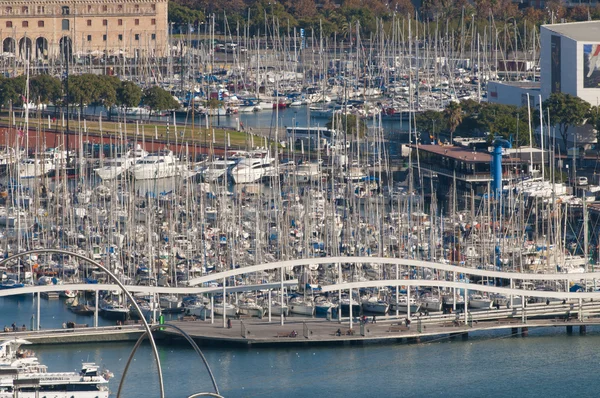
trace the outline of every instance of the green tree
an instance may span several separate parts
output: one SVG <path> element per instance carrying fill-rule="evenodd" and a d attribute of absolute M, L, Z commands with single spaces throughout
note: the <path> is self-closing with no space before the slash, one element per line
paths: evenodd
<path fill-rule="evenodd" d="M 327 128 L 332 129 L 334 126 L 337 131 L 345 132 L 348 137 L 364 137 L 367 131 L 367 127 L 365 121 L 359 117 L 352 114 L 347 113 L 345 114 L 334 114 L 329 120 L 326 125 Z M 335 126 L 334 123 L 334 117 L 335 119 Z"/>
<path fill-rule="evenodd" d="M 92 104 L 91 103 L 95 100 L 94 96 L 95 90 L 95 75 L 89 74 L 84 74 L 80 75 L 70 75 L 68 78 L 68 99 L 70 103 L 78 105 L 82 111 L 85 106 Z"/>
<path fill-rule="evenodd" d="M 441 132 L 447 130 L 447 125 L 444 113 L 432 110 L 428 110 L 421 113 L 417 113 L 416 118 L 416 122 L 417 130 L 430 135 L 430 137 L 434 137 Z"/>
<path fill-rule="evenodd" d="M 153 111 L 160 111 L 165 110 L 178 109 L 180 105 L 171 94 L 167 91 L 158 86 L 153 86 L 145 90 L 141 101 Z"/>
<path fill-rule="evenodd" d="M 140 103 L 142 98 L 142 91 L 140 87 L 136 84 L 130 81 L 122 81 L 117 89 L 116 93 L 117 99 L 117 105 L 127 108 L 137 107 Z"/>
<path fill-rule="evenodd" d="M 56 104 L 59 102 L 63 94 L 63 85 L 60 79 L 46 74 L 41 74 L 30 79 L 30 96 L 31 102 L 47 104 L 49 103 Z"/>
<path fill-rule="evenodd" d="M 550 116 L 550 124 L 558 128 L 562 138 L 565 148 L 567 148 L 568 134 L 570 127 L 575 126 L 580 126 L 586 121 L 586 117 L 590 114 L 590 104 L 578 97 L 573 96 L 569 94 L 559 93 L 553 93 L 543 104 L 544 113 L 548 112 Z"/>
<path fill-rule="evenodd" d="M 452 101 L 447 106 L 444 111 L 445 116 L 449 131 L 451 135 L 450 143 L 452 143 L 453 135 L 457 128 L 462 122 L 463 118 L 463 112 L 460 103 Z"/>
<path fill-rule="evenodd" d="M 188 25 L 195 25 L 205 20 L 205 17 L 202 11 L 197 10 L 189 8 L 185 6 L 177 4 L 176 2 L 170 1 L 168 7 L 168 21 L 173 23 L 179 26 L 183 30 L 187 32 Z"/>
<path fill-rule="evenodd" d="M 17 76 L 19 77 L 4 79 L 0 80 L 0 104 L 7 107 L 9 107 L 11 102 L 13 106 L 22 106 L 24 102 L 23 97 L 25 93 L 26 80 L 26 76 Z"/>

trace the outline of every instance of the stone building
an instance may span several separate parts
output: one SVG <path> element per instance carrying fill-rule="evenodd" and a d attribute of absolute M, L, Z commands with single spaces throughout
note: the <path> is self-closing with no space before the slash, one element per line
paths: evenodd
<path fill-rule="evenodd" d="M 8 57 L 15 55 L 19 60 L 29 57 L 33 60 L 42 61 L 59 57 L 65 54 L 80 55 L 90 54 L 96 56 L 105 54 L 109 56 L 122 55 L 129 57 L 165 56 L 167 50 L 168 40 L 168 0 L 0 0 L 0 38 L 3 56 Z"/>

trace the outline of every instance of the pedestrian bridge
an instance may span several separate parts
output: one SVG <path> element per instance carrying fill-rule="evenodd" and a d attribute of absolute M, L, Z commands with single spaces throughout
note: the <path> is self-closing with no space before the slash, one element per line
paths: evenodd
<path fill-rule="evenodd" d="M 180 294 L 184 295 L 229 292 L 237 292 L 263 290 L 273 290 L 297 285 L 297 281 L 284 279 L 284 269 L 301 266 L 335 265 L 339 270 L 342 264 L 369 264 L 390 265 L 395 267 L 396 275 L 391 279 L 370 280 L 358 282 L 343 282 L 320 286 L 322 292 L 346 291 L 350 289 L 410 286 L 452 288 L 514 296 L 563 299 L 600 299 L 600 291 L 577 292 L 549 290 L 527 290 L 520 287 L 522 282 L 533 281 L 561 282 L 565 286 L 569 286 L 573 283 L 578 283 L 584 286 L 595 286 L 596 280 L 600 278 L 600 272 L 578 273 L 526 273 L 491 271 L 418 260 L 381 257 L 351 257 L 337 256 L 290 260 L 267 263 L 210 274 L 189 280 L 188 286 L 169 287 L 126 285 L 127 291 L 151 294 Z M 117 290 L 121 288 L 116 284 L 93 284 L 78 283 L 74 284 L 30 286 L 21 288 L 0 290 L 0 297 L 28 293 L 73 290 L 98 291 Z M 226 280 L 232 277 L 273 270 L 279 271 L 279 281 L 255 285 L 226 286 Z M 42 253 L 55 253 L 71 255 L 82 260 L 90 260 L 83 256 L 65 251 L 52 249 L 40 249 L 20 253 L 0 261 L 1 266 L 19 258 Z M 490 279 L 501 279 L 509 282 L 508 287 L 503 287 L 474 283 L 466 283 L 464 277 L 471 276 Z M 409 268 L 430 270 L 432 278 L 401 279 L 399 274 Z M 221 285 L 217 287 L 205 285 L 215 282 Z"/>

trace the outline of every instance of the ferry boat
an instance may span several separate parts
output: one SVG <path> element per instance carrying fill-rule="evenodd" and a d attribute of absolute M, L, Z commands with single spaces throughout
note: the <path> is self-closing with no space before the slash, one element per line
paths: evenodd
<path fill-rule="evenodd" d="M 0 342 L 0 398 L 35 398 L 42 397 L 65 398 L 109 398 L 108 379 L 113 375 L 107 371 L 102 372 L 95 363 L 82 363 L 82 368 L 80 372 L 47 372 L 47 366 L 40 363 L 31 351 L 20 349 L 22 345 L 31 344 L 28 340 L 14 339 Z"/>

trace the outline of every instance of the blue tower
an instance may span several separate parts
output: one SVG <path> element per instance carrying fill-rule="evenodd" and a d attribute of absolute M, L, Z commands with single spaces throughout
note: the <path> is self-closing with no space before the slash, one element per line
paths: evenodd
<path fill-rule="evenodd" d="M 502 148 L 512 148 L 510 141 L 500 138 L 496 138 L 493 143 L 492 162 L 491 166 L 492 182 L 492 196 L 497 198 L 501 195 L 502 191 Z"/>

